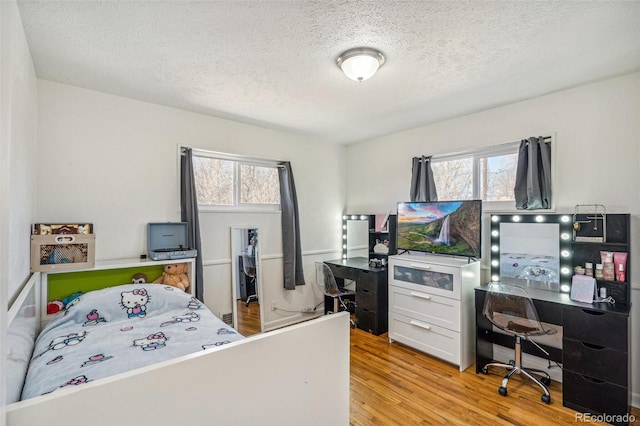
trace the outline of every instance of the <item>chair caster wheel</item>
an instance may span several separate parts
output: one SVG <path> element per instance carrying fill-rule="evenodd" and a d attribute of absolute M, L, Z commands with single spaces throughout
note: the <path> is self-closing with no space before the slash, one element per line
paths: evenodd
<path fill-rule="evenodd" d="M 498 393 L 503 396 L 507 396 L 507 388 L 505 387 L 501 387 L 498 389 Z"/>
<path fill-rule="evenodd" d="M 551 399 L 550 395 L 544 394 L 541 397 L 541 401 L 546 404 L 550 404 L 551 400 Z"/>
<path fill-rule="evenodd" d="M 546 386 L 549 386 L 551 383 L 551 379 L 548 377 L 543 377 L 539 380 Z"/>
<path fill-rule="evenodd" d="M 487 373 L 488 375 L 488 371 L 487 367 L 483 367 L 481 370 L 482 373 L 486 375 Z"/>
<path fill-rule="evenodd" d="M 515 366 L 515 360 L 510 360 L 508 363 L 509 365 L 514 366 Z"/>

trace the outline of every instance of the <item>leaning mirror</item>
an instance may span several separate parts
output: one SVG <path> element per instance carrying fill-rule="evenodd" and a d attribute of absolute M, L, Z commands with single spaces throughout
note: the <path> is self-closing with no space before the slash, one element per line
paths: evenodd
<path fill-rule="evenodd" d="M 368 257 L 369 249 L 368 245 L 369 215 L 343 214 L 342 237 L 342 258 Z"/>
<path fill-rule="evenodd" d="M 571 217 L 567 215 L 491 215 L 491 281 L 499 281 L 530 286 L 547 290 L 569 292 L 571 275 Z"/>

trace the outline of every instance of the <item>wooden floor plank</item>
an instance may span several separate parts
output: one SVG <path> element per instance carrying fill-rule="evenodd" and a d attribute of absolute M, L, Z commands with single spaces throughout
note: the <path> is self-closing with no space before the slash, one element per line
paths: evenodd
<path fill-rule="evenodd" d="M 541 402 L 541 389 L 527 378 L 517 375 L 509 381 L 508 396 L 502 397 L 497 391 L 504 373 L 499 369 L 491 370 L 489 375 L 476 374 L 474 365 L 462 372 L 455 366 L 398 343 L 389 343 L 387 334 L 376 336 L 358 329 L 352 329 L 351 334 L 350 424 L 354 426 L 385 425 L 427 425 L 442 424 L 465 425 L 555 425 L 576 423 L 576 412 L 562 405 L 562 383 L 552 382 L 550 389 L 552 403 L 548 405 Z M 640 410 L 633 408 L 632 413 L 635 417 L 634 425 L 640 426 Z"/>

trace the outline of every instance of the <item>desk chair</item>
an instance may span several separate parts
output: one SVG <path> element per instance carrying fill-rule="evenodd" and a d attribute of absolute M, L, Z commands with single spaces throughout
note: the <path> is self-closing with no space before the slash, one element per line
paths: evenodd
<path fill-rule="evenodd" d="M 508 380 L 515 374 L 523 374 L 541 387 L 545 393 L 540 397 L 542 401 L 548 405 L 551 401 L 550 394 L 547 387 L 551 381 L 549 375 L 545 371 L 531 368 L 526 368 L 522 366 L 521 340 L 536 336 L 549 335 L 557 332 L 553 329 L 545 330 L 539 319 L 534 303 L 522 287 L 497 283 L 491 283 L 487 292 L 483 309 L 483 314 L 493 325 L 515 337 L 515 359 L 506 364 L 493 362 L 484 366 L 481 370 L 484 374 L 488 374 L 488 367 L 493 366 L 507 368 L 509 372 L 503 379 L 498 391 L 500 395 L 506 396 Z M 548 355 L 546 351 L 534 342 L 529 340 L 543 352 Z M 539 379 L 531 373 L 536 373 L 543 376 Z"/>
<path fill-rule="evenodd" d="M 255 257 L 249 255 L 245 253 L 242 253 L 243 266 L 243 270 L 245 274 L 249 279 L 249 283 L 253 285 L 246 288 L 252 288 L 254 293 L 254 294 L 248 296 L 246 300 L 246 307 L 248 307 L 251 301 L 258 301 L 257 289 L 256 282 L 256 276 Z"/>
<path fill-rule="evenodd" d="M 339 310 L 340 305 L 344 310 L 349 311 L 349 309 L 342 298 L 346 296 L 355 297 L 355 292 L 353 291 L 338 287 L 337 282 L 333 273 L 328 265 L 322 262 L 315 262 L 316 274 L 316 281 L 317 285 L 323 287 L 324 295 L 333 298 L 333 310 L 328 313 L 337 313 Z M 352 328 L 356 326 L 352 319 L 350 320 Z"/>

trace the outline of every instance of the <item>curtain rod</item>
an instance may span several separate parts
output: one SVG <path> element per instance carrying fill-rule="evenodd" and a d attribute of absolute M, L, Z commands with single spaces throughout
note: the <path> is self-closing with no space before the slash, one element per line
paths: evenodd
<path fill-rule="evenodd" d="M 450 159 L 456 157 L 461 157 L 470 154 L 475 154 L 480 153 L 485 151 L 489 153 L 493 151 L 498 151 L 502 148 L 506 148 L 510 145 L 515 145 L 520 143 L 523 139 L 515 141 L 506 142 L 494 145 L 481 147 L 477 149 L 474 149 L 444 154 L 426 156 L 424 157 L 429 157 L 433 160 L 437 160 Z M 540 136 L 545 141 L 553 139 L 553 136 Z M 423 160 L 420 158 L 420 163 Z M 418 156 L 413 158 L 419 158 Z"/>
<path fill-rule="evenodd" d="M 235 154 L 230 154 L 195 148 L 191 148 L 194 155 L 202 154 L 202 156 L 219 159 L 255 164 L 262 165 L 266 165 L 271 167 L 284 168 L 284 167 L 281 163 L 287 162 L 289 160 L 267 159 L 263 159 Z M 189 147 L 181 145 L 180 148 L 181 155 L 185 155 L 184 150 Z"/>

